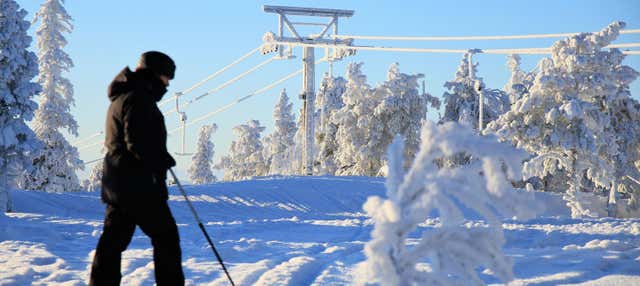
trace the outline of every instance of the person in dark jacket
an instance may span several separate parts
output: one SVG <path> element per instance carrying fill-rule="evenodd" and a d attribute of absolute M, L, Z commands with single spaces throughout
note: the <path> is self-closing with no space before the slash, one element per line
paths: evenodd
<path fill-rule="evenodd" d="M 156 285 L 184 285 L 178 229 L 167 203 L 168 195 L 166 183 L 166 174 L 168 169 L 176 164 L 166 148 L 167 134 L 163 116 L 156 104 L 166 92 L 169 80 L 173 79 L 176 67 L 172 59 L 162 52 L 151 51 L 143 54 L 136 70 L 132 71 L 127 67 L 120 72 L 109 86 L 108 95 L 111 102 L 106 119 L 106 135 L 105 144 L 107 151 L 104 162 L 101 197 L 106 206 L 106 210 L 103 231 L 98 243 L 91 269 L 90 285 L 119 285 L 121 278 L 120 266 L 122 253 L 131 241 L 136 225 L 152 240 Z"/>

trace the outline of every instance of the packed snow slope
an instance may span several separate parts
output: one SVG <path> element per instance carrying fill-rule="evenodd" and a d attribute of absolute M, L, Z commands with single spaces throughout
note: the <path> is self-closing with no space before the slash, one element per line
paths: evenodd
<path fill-rule="evenodd" d="M 379 178 L 355 177 L 269 177 L 246 181 L 185 187 L 237 285 L 351 285 L 358 279 L 357 264 L 365 260 L 362 247 L 370 238 L 372 223 L 363 213 L 361 208 L 367 197 L 373 195 L 384 196 L 384 180 Z M 640 285 L 640 219 L 571 219 L 559 196 L 538 193 L 537 198 L 543 200 L 548 210 L 542 217 L 526 222 L 503 219 L 507 242 L 504 251 L 514 259 L 517 282 L 527 285 L 581 284 L 586 285 Z M 104 208 L 97 193 L 71 193 L 57 194 L 27 191 L 13 191 L 14 212 L 0 216 L 0 285 L 84 285 L 88 280 L 88 269 L 101 231 Z M 179 225 L 183 255 L 183 265 L 188 285 L 228 285 L 213 254 L 182 197 L 175 188 L 171 188 L 170 206 Z M 149 239 L 138 229 L 128 249 L 123 255 L 123 285 L 154 285 L 152 250 Z M 421 228 L 436 228 L 439 221 L 435 218 L 424 223 Z M 486 274 L 483 278 L 489 284 L 500 282 Z M 473 215 L 468 218 L 473 223 Z"/>

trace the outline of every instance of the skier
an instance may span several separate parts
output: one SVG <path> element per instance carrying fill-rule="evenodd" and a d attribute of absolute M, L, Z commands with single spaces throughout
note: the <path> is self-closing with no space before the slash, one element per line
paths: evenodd
<path fill-rule="evenodd" d="M 121 254 L 131 241 L 136 225 L 152 240 L 156 285 L 184 285 L 178 229 L 167 203 L 168 195 L 166 183 L 166 174 L 168 169 L 176 164 L 166 148 L 167 134 L 163 116 L 156 104 L 166 92 L 169 81 L 173 79 L 176 67 L 172 59 L 164 53 L 153 51 L 142 53 L 137 69 L 133 72 L 127 67 L 120 72 L 109 86 L 108 95 L 111 103 L 107 113 L 105 146 L 108 150 L 104 160 L 101 196 L 106 208 L 103 232 L 99 240 L 92 265 L 89 285 L 119 285 L 121 278 L 120 268 Z"/>

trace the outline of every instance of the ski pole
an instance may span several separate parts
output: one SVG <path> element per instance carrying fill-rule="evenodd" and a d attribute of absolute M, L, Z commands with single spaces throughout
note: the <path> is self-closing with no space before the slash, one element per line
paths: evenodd
<path fill-rule="evenodd" d="M 235 285 L 230 275 L 225 266 L 221 257 L 215 247 L 211 239 L 203 225 L 195 209 L 189 199 L 186 193 L 180 183 L 177 177 L 170 167 L 169 170 L 180 191 L 184 197 L 200 228 L 205 236 L 215 255 L 218 261 L 225 273 L 228 279 L 232 286 L 236 286 Z"/>

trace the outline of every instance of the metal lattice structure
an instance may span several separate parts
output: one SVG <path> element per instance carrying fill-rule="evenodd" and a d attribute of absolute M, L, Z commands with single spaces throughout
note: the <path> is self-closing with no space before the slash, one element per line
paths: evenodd
<path fill-rule="evenodd" d="M 345 10 L 280 6 L 271 6 L 267 5 L 263 6 L 264 12 L 278 14 L 279 19 L 278 34 L 267 32 L 263 37 L 264 44 L 262 53 L 278 52 L 280 58 L 291 58 L 290 52 L 293 45 L 289 45 L 289 55 L 285 56 L 282 47 L 288 43 L 295 44 L 326 44 L 334 46 L 333 53 L 329 55 L 329 47 L 325 47 L 325 58 L 330 61 L 340 59 L 344 56 L 354 54 L 353 50 L 347 48 L 352 44 L 352 39 L 339 39 L 334 37 L 338 35 L 338 19 L 342 17 L 350 17 L 354 14 L 354 10 Z M 302 110 L 304 139 L 302 151 L 302 164 L 301 168 L 302 174 L 312 175 L 313 169 L 314 126 L 313 117 L 315 102 L 315 51 L 313 46 L 303 47 L 303 74 L 302 91 L 300 96 L 303 101 L 303 106 Z M 330 19 L 327 23 L 309 22 L 292 22 L 288 16 L 322 17 Z M 323 29 L 318 33 L 305 36 L 301 36 L 297 28 L 299 26 L 317 26 Z M 291 35 L 286 36 L 284 32 L 285 26 Z M 328 31 L 333 28 L 333 35 L 329 38 Z"/>

